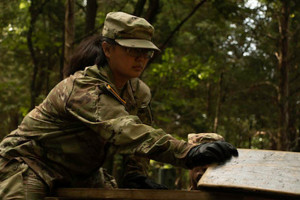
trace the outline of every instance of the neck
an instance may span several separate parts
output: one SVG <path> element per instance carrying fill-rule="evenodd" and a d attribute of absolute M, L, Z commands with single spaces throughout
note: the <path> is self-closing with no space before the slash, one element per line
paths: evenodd
<path fill-rule="evenodd" d="M 119 82 L 115 82 L 115 85 L 118 90 L 120 90 L 124 87 L 127 82 L 128 81 L 117 81 Z"/>
<path fill-rule="evenodd" d="M 114 83 L 117 89 L 120 90 L 124 87 L 129 79 L 129 78 L 120 77 L 115 75 L 113 75 Z"/>

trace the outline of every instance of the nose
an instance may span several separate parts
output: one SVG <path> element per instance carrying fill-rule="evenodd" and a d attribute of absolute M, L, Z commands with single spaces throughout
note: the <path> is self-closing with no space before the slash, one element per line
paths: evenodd
<path fill-rule="evenodd" d="M 148 61 L 149 59 L 145 54 L 141 54 L 135 57 L 136 61 L 143 62 L 143 63 Z"/>

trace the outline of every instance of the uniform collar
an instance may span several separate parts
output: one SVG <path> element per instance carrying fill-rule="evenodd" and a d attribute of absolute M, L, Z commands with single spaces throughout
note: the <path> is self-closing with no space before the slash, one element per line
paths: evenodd
<path fill-rule="evenodd" d="M 87 76 L 105 81 L 106 82 L 119 94 L 117 95 L 123 96 L 124 89 L 125 90 L 132 90 L 131 84 L 131 80 L 129 80 L 121 90 L 116 88 L 115 83 L 114 85 L 114 80 L 111 69 L 110 69 L 108 65 L 103 66 L 99 67 L 97 65 L 93 65 L 93 66 L 86 67 L 84 71 L 84 75 Z M 133 96 L 132 91 L 130 91 L 130 96 Z"/>
<path fill-rule="evenodd" d="M 86 67 L 84 71 L 84 75 L 87 76 L 94 78 L 100 79 L 111 84 L 113 84 L 113 78 L 112 73 L 109 67 L 106 65 L 102 67 L 98 67 L 97 65 L 92 65 L 94 66 L 90 66 Z"/>

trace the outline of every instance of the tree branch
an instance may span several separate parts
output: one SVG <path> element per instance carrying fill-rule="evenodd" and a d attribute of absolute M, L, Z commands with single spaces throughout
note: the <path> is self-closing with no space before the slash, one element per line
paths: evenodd
<path fill-rule="evenodd" d="M 188 19 L 192 17 L 193 15 L 198 9 L 199 8 L 207 1 L 205 0 L 201 0 L 203 1 L 199 2 L 191 12 L 191 13 L 184 18 L 171 33 L 167 38 L 164 43 L 160 46 L 160 49 L 163 51 L 166 47 L 169 42 L 174 35 Z"/>
<path fill-rule="evenodd" d="M 271 86 L 276 92 L 275 100 L 277 104 L 278 103 L 279 87 L 273 83 L 272 83 L 269 81 L 261 81 L 263 82 L 259 82 L 252 85 L 248 87 L 238 90 L 237 90 L 230 92 L 226 92 L 227 96 L 234 96 L 236 94 L 244 92 L 247 92 L 259 87 L 264 86 Z M 271 96 L 267 96 L 271 98 L 275 96 L 273 96 L 269 95 Z"/>
<path fill-rule="evenodd" d="M 262 81 L 264 82 L 259 82 L 252 85 L 249 89 L 253 89 L 253 88 L 265 85 L 273 87 L 277 93 L 278 95 L 279 91 L 279 87 L 273 83 L 272 83 L 269 81 Z"/>
<path fill-rule="evenodd" d="M 100 29 L 103 27 L 104 23 L 101 23 L 103 24 L 99 24 L 101 25 L 92 30 L 80 37 L 75 39 L 73 45 L 78 43 L 82 41 L 84 39 L 94 34 Z"/>
<path fill-rule="evenodd" d="M 85 7 L 77 1 L 75 1 L 75 5 L 77 6 L 82 10 L 83 10 L 84 13 L 87 13 L 86 7 Z"/>

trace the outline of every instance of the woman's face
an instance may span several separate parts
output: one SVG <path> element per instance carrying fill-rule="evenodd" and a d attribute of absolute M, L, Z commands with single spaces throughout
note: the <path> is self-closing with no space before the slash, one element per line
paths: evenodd
<path fill-rule="evenodd" d="M 106 42 L 102 43 L 103 50 L 108 61 L 109 67 L 111 68 L 116 84 L 116 85 L 121 82 L 126 83 L 129 79 L 139 77 L 145 68 L 147 63 L 149 60 L 151 56 L 152 50 L 142 49 L 127 48 L 119 45 L 111 45 Z"/>

